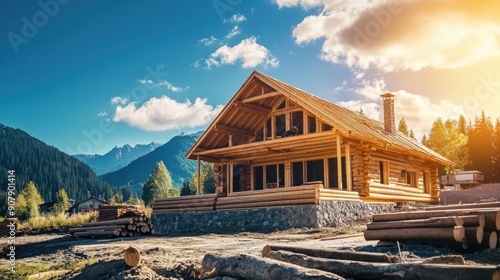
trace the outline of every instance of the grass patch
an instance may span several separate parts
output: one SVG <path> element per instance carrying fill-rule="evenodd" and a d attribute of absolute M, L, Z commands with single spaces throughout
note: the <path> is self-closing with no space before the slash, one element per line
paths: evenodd
<path fill-rule="evenodd" d="M 40 273 L 52 271 L 65 270 L 73 271 L 74 270 L 80 270 L 90 265 L 94 264 L 98 262 L 98 259 L 91 258 L 79 262 L 66 264 L 59 263 L 57 264 L 50 264 L 50 263 L 34 265 L 21 265 L 17 264 L 15 273 L 11 273 L 6 269 L 0 269 L 0 275 L 9 277 L 7 278 L 0 278 L 1 279 L 26 279 L 28 276 Z"/>
<path fill-rule="evenodd" d="M 59 229 L 65 227 L 74 227 L 79 226 L 85 223 L 97 221 L 98 215 L 98 211 L 91 211 L 93 212 L 75 214 L 70 216 L 66 216 L 65 214 L 53 215 L 46 215 L 32 218 L 27 221 L 18 224 L 18 230 L 29 230 L 52 229 Z"/>

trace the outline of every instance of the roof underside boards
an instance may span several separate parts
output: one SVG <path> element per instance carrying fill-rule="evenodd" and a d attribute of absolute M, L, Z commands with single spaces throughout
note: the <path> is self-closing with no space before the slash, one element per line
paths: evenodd
<path fill-rule="evenodd" d="M 259 72 L 254 71 L 222 111 L 202 135 L 188 153 L 187 158 L 196 159 L 197 155 L 204 156 L 215 155 L 219 158 L 229 156 L 222 151 L 229 146 L 229 134 L 232 138 L 232 146 L 248 144 L 244 149 L 256 146 L 268 146 L 274 144 L 270 142 L 284 143 L 285 139 L 278 139 L 250 144 L 263 123 L 283 100 L 289 100 L 316 116 L 320 121 L 335 128 L 335 132 L 347 137 L 371 143 L 379 147 L 415 155 L 444 164 L 453 164 L 449 160 L 407 136 L 399 132 L 392 134 L 385 132 L 383 123 L 372 119 L 332 103 Z M 238 151 L 240 155 L 244 157 L 245 151 L 240 147 L 230 147 Z"/>

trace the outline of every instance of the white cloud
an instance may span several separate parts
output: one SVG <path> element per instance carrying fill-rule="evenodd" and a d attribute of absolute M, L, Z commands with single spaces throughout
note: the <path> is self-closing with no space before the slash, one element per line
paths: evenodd
<path fill-rule="evenodd" d="M 188 90 L 190 88 L 189 86 L 184 88 L 178 87 L 171 84 L 171 83 L 167 81 L 163 81 L 157 84 L 158 88 L 159 87 L 163 86 L 170 90 L 174 92 L 179 92 Z"/>
<path fill-rule="evenodd" d="M 229 39 L 240 34 L 241 32 L 241 31 L 238 26 L 234 26 L 232 30 L 224 37 L 228 39 Z"/>
<path fill-rule="evenodd" d="M 231 18 L 228 19 L 224 19 L 223 23 L 233 23 L 231 24 L 240 23 L 246 21 L 247 19 L 244 15 L 240 14 L 234 14 Z"/>
<path fill-rule="evenodd" d="M 281 8 L 300 6 L 305 9 L 308 9 L 314 7 L 319 6 L 323 3 L 322 2 L 321 0 L 275 0 L 276 4 Z"/>
<path fill-rule="evenodd" d="M 382 0 L 378 1 L 366 0 L 355 1 L 335 0 L 274 0 L 280 8 L 299 6 L 305 8 L 322 7 L 319 13 L 305 17 L 293 30 L 293 35 L 297 44 L 305 44 L 317 40 L 323 40 L 320 58 L 336 63 L 342 63 L 356 69 L 367 69 L 372 65 L 386 72 L 409 69 L 416 71 L 428 67 L 439 69 L 452 69 L 473 64 L 500 55 L 500 6 L 496 1 L 486 0 L 477 0 L 472 4 L 467 0 L 428 0 L 424 1 L 404 0 Z"/>
<path fill-rule="evenodd" d="M 122 105 L 128 102 L 128 99 L 126 98 L 120 97 L 116 96 L 118 97 L 113 97 L 111 100 L 111 104 L 113 105 L 120 104 Z"/>
<path fill-rule="evenodd" d="M 216 38 L 213 35 L 209 38 L 203 38 L 199 40 L 199 43 L 203 44 L 205 46 L 210 46 L 217 42 L 218 39 Z"/>
<path fill-rule="evenodd" d="M 106 111 L 102 111 L 96 116 L 100 117 L 104 117 L 108 116 L 108 113 Z"/>
<path fill-rule="evenodd" d="M 137 81 L 141 84 L 146 84 L 151 85 L 155 83 L 153 81 L 149 79 L 150 80 L 139 80 Z"/>
<path fill-rule="evenodd" d="M 370 118 L 383 121 L 383 112 L 381 94 L 389 92 L 395 95 L 394 101 L 395 103 L 395 114 L 396 124 L 398 124 L 401 118 L 404 118 L 409 128 L 413 129 L 417 138 L 420 139 L 423 134 L 428 134 L 433 123 L 437 118 L 448 119 L 457 119 L 461 115 L 466 115 L 464 106 L 455 104 L 448 100 L 443 99 L 435 102 L 424 96 L 412 93 L 402 90 L 392 92 L 386 89 L 386 85 L 384 79 L 377 79 L 372 81 L 363 80 L 360 84 L 359 88 L 354 91 L 363 98 L 360 100 L 353 100 L 340 102 L 336 103 L 353 111 L 357 112 L 362 108 L 365 115 Z"/>
<path fill-rule="evenodd" d="M 190 87 L 188 86 L 183 88 L 181 87 L 175 86 L 171 83 L 165 80 L 157 83 L 150 79 L 148 80 L 138 80 L 139 83 L 143 85 L 159 88 L 160 87 L 164 87 L 173 92 L 179 92 L 188 90 Z M 112 99 L 112 104 L 115 104 L 119 103 L 123 105 L 123 104 L 127 103 L 127 99 L 123 99 L 123 100 L 119 97 L 115 97 L 114 100 L 115 98 L 119 98 L 121 99 L 117 99 L 115 103 L 114 103 Z"/>
<path fill-rule="evenodd" d="M 141 106 L 137 106 L 137 102 L 133 102 L 125 106 L 117 106 L 115 110 L 113 121 L 118 122 L 124 122 L 132 126 L 140 128 L 149 131 L 161 131 L 186 127 L 189 128 L 201 127 L 206 125 L 214 119 L 224 106 L 219 105 L 214 108 L 206 103 L 207 99 L 196 98 L 194 104 L 187 100 L 183 103 L 178 102 L 166 96 L 159 98 L 152 98 L 146 102 Z"/>
<path fill-rule="evenodd" d="M 238 44 L 232 47 L 224 45 L 211 54 L 209 58 L 205 60 L 207 68 L 209 69 L 213 66 L 219 67 L 228 64 L 232 65 L 237 62 L 241 62 L 243 68 L 252 68 L 261 65 L 273 67 L 273 68 L 278 67 L 279 63 L 278 59 L 273 56 L 267 48 L 257 43 L 256 38 L 253 36 L 243 40 Z"/>

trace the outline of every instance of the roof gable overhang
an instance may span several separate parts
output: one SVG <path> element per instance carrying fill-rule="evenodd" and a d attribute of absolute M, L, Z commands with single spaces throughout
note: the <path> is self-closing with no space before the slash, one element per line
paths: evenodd
<path fill-rule="evenodd" d="M 189 159 L 196 159 L 199 155 L 201 159 L 218 161 L 226 155 L 227 151 L 239 151 L 243 150 L 238 145 L 246 144 L 244 149 L 262 145 L 261 143 L 251 143 L 257 132 L 261 128 L 263 123 L 283 100 L 288 100 L 313 115 L 321 122 L 334 127 L 333 133 L 346 137 L 374 144 L 377 147 L 417 156 L 446 165 L 452 165 L 452 162 L 418 142 L 399 132 L 393 134 L 385 132 L 383 123 L 337 105 L 273 78 L 257 71 L 253 72 L 219 114 L 203 133 L 186 155 Z M 215 151 L 209 152 L 214 150 L 221 153 L 215 158 L 211 157 Z M 269 141 L 265 141 L 267 146 L 273 144 Z M 286 139 L 276 139 L 277 143 Z"/>

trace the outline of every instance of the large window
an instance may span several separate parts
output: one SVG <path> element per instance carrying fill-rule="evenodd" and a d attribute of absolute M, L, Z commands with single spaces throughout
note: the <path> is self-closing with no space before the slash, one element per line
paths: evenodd
<path fill-rule="evenodd" d="M 297 135 L 301 135 L 304 134 L 304 130 L 303 123 L 304 123 L 303 116 L 303 112 L 301 111 L 297 111 L 299 112 L 294 112 L 290 114 L 291 122 L 291 127 L 297 126 Z"/>
<path fill-rule="evenodd" d="M 285 114 L 281 114 L 283 115 L 276 115 L 275 120 L 275 126 L 276 124 L 275 132 L 275 136 L 277 137 L 281 137 L 281 136 L 286 130 L 286 118 Z"/>
<path fill-rule="evenodd" d="M 319 181 L 324 182 L 324 163 L 322 159 L 318 160 L 307 161 L 306 163 L 307 169 L 307 182 Z"/>
<path fill-rule="evenodd" d="M 295 186 L 299 186 L 303 184 L 304 183 L 303 176 L 303 162 L 295 162 L 293 163 L 292 164 L 292 185 Z"/>
<path fill-rule="evenodd" d="M 254 167 L 254 190 L 262 190 L 263 188 L 263 166 L 258 166 Z"/>
<path fill-rule="evenodd" d="M 308 116 L 308 133 L 315 133 L 316 131 L 316 118 L 313 116 Z"/>
<path fill-rule="evenodd" d="M 327 187 L 337 189 L 339 188 L 338 183 L 338 165 L 337 158 L 329 158 L 328 160 L 329 172 L 328 171 L 329 177 L 329 186 Z M 342 177 L 342 189 L 347 189 L 347 184 L 346 165 L 346 159 L 345 157 L 341 157 Z"/>

